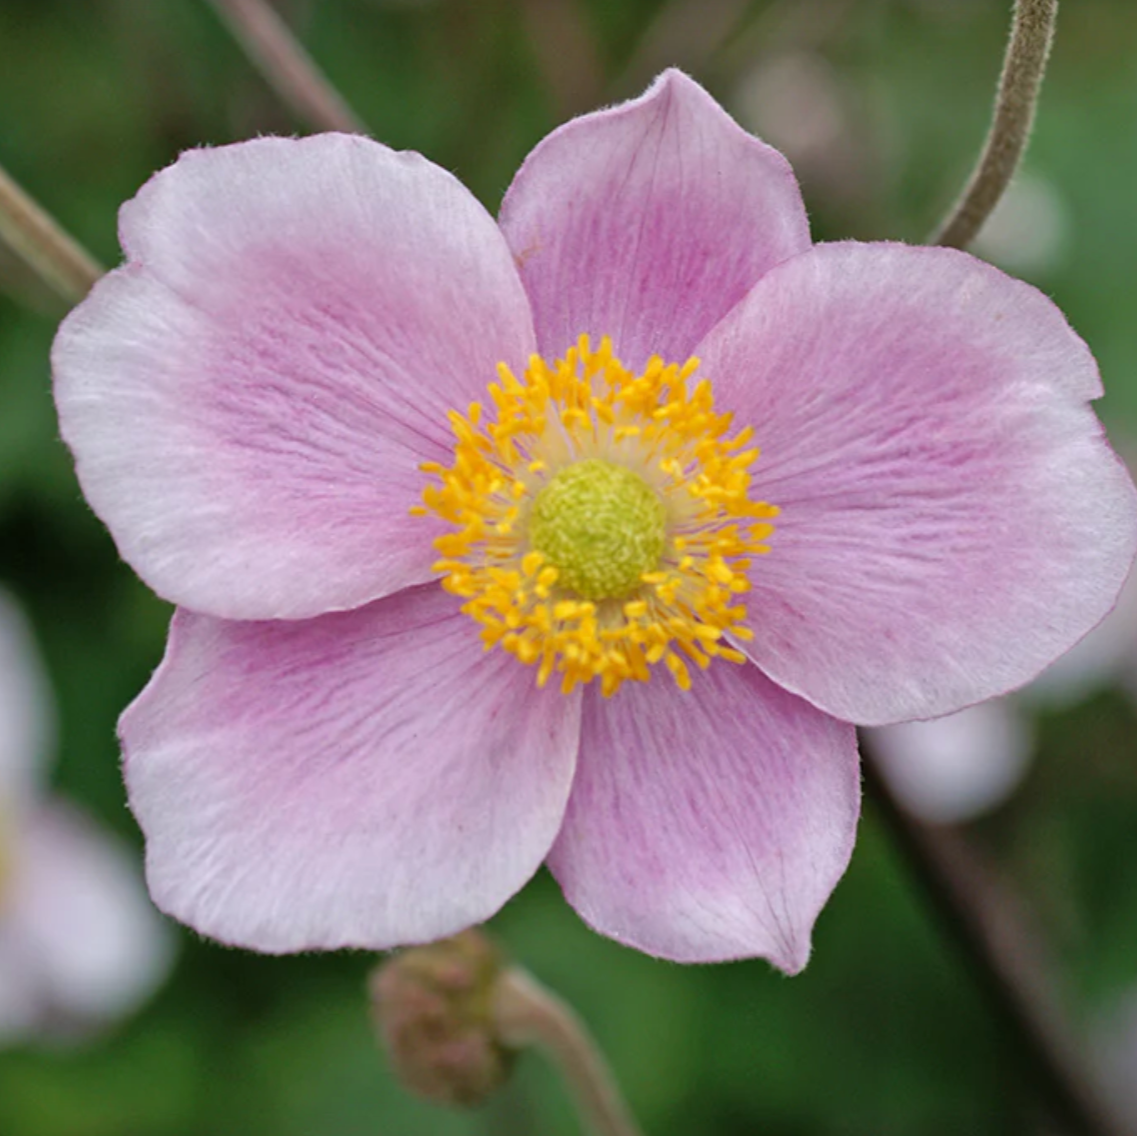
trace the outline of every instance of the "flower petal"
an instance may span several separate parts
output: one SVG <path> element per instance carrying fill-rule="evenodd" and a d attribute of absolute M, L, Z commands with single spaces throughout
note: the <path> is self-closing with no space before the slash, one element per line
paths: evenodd
<path fill-rule="evenodd" d="M 762 454 L 755 468 L 754 493 L 782 507 L 768 555 L 755 559 L 747 607 L 755 639 L 744 648 L 774 680 L 838 717 L 868 725 L 942 715 L 1026 682 L 1099 622 L 1115 603 L 1137 543 L 1137 495 L 1087 402 L 1101 393 L 1096 367 L 1086 346 L 1047 297 L 970 256 L 950 250 L 847 243 L 820 247 L 772 270 L 697 350 L 720 404 L 754 426 Z"/>
<path fill-rule="evenodd" d="M 1117 683 L 1132 690 L 1131 681 L 1137 656 L 1137 571 L 1131 571 L 1114 608 L 1096 628 L 1056 661 L 1018 694 L 1027 704 L 1036 708 L 1061 709 L 1072 707 L 1097 691 Z"/>
<path fill-rule="evenodd" d="M 810 246 L 807 218 L 793 173 L 782 155 L 742 130 L 700 86 L 679 71 L 667 70 L 640 99 L 574 120 L 551 133 L 527 158 L 505 197 L 499 220 L 517 260 L 532 304 L 540 348 L 545 357 L 559 355 L 583 333 L 610 336 L 624 364 L 637 369 L 654 353 L 677 363 L 686 359 L 701 338 L 768 268 Z"/>
<path fill-rule="evenodd" d="M 492 218 L 454 178 L 415 154 L 399 154 L 364 138 L 325 134 L 301 140 L 267 138 L 218 149 L 192 151 L 150 181 L 121 212 L 121 232 L 129 263 L 103 280 L 62 326 L 53 355 L 60 420 L 88 500 L 110 528 L 124 557 L 161 596 L 209 614 L 237 618 L 300 617 L 359 604 L 430 577 L 432 525 L 406 513 L 422 491 L 421 460 L 446 460 L 450 437 L 445 413 L 483 395 L 501 360 L 521 367 L 535 344 L 527 301 L 506 245 Z"/>
<path fill-rule="evenodd" d="M 753 666 L 718 663 L 692 677 L 692 690 L 684 695 L 665 682 L 626 683 L 614 697 L 604 700 L 592 686 L 585 694 L 579 767 L 562 830 L 550 856 L 550 865 L 571 904 L 601 933 L 652 954 L 679 961 L 708 961 L 762 955 L 789 974 L 799 971 L 808 959 L 812 923 L 850 860 L 859 806 L 859 770 L 854 730 L 775 686 Z"/>
<path fill-rule="evenodd" d="M 579 700 L 535 689 L 533 672 L 499 651 L 486 655 L 454 599 L 435 585 L 425 585 L 355 610 L 301 622 L 236 623 L 177 613 L 165 662 L 121 723 L 131 804 L 147 837 L 147 873 L 152 895 L 159 907 L 208 936 L 269 953 L 351 946 L 376 949 L 439 938 L 487 918 L 525 883 L 542 861 L 558 830 L 571 783 L 579 733 Z"/>

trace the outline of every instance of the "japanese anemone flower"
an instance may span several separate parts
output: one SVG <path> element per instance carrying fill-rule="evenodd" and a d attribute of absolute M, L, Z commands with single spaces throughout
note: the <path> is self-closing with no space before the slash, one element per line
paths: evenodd
<path fill-rule="evenodd" d="M 960 252 L 887 243 L 812 245 L 800 193 L 783 157 L 743 131 L 693 80 L 669 70 L 640 99 L 568 122 L 540 143 L 513 180 L 497 223 L 453 177 L 428 161 L 360 137 L 267 138 L 184 155 L 121 210 L 125 258 L 63 324 L 53 351 L 58 411 L 86 495 L 141 578 L 178 607 L 163 664 L 120 722 L 130 801 L 146 835 L 148 880 L 157 905 L 207 935 L 266 952 L 430 941 L 489 917 L 547 861 L 570 903 L 600 932 L 658 956 L 690 961 L 762 955 L 790 973 L 805 965 L 813 922 L 849 860 L 860 803 L 855 723 L 878 724 L 944 714 L 1024 683 L 1094 626 L 1112 606 L 1135 551 L 1135 490 L 1087 404 L 1101 393 L 1093 357 L 1041 293 Z"/>

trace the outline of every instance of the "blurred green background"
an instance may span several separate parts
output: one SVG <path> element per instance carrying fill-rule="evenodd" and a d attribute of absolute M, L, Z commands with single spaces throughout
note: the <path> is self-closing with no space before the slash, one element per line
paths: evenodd
<path fill-rule="evenodd" d="M 988 0 L 306 0 L 279 8 L 377 138 L 451 168 L 493 211 L 526 151 L 564 117 L 639 92 L 661 67 L 675 63 L 693 73 L 748 127 L 784 148 L 797 167 L 817 238 L 922 239 L 961 186 L 983 136 L 1005 37 L 1010 4 Z M 692 968 L 654 961 L 589 933 L 543 873 L 491 923 L 514 956 L 574 1003 L 596 1032 L 646 1130 L 655 1133 L 1054 1133 L 1038 1088 L 870 808 L 850 870 L 818 923 L 812 964 L 792 981 L 759 962 Z M 372 959 L 360 953 L 275 959 L 219 948 L 185 932 L 172 978 L 141 1012 L 84 1043 L 43 1043 L 0 1051 L 0 1131 L 26 1133 L 578 1133 L 579 1124 L 555 1077 L 537 1057 L 526 1057 L 511 1084 L 483 1108 L 463 1114 L 413 1101 L 392 1079 L 371 1038 L 363 987 Z M 299 130 L 202 0 L 0 0 L 0 162 L 108 266 L 117 262 L 116 208 L 186 147 Z M 81 498 L 53 419 L 47 354 L 62 308 L 11 257 L 0 257 L 0 581 L 26 605 L 47 661 L 61 715 L 55 785 L 140 849 L 121 786 L 113 723 L 160 658 L 169 611 L 134 578 Z M 1137 935 L 1137 720 L 1123 677 L 1064 711 L 1040 711 L 1036 760 L 1010 803 L 968 827 L 968 836 L 1018 893 L 1057 970 L 1062 1001 L 1099 1070 L 1137 1072 Z M 1109 394 L 1099 409 L 1116 439 L 1137 438 L 1137 6 L 1129 0 L 1066 3 L 1027 168 L 1027 204 L 982 251 L 1052 295 L 1096 352 Z"/>

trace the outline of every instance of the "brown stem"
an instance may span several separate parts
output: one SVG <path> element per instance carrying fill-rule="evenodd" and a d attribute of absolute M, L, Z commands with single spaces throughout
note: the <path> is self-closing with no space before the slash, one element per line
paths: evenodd
<path fill-rule="evenodd" d="M 248 56 L 280 98 L 300 119 L 316 129 L 365 134 L 367 129 L 300 44 L 277 13 L 266 0 L 210 0 Z"/>
<path fill-rule="evenodd" d="M 1027 144 L 1053 38 L 1059 0 L 1016 0 L 1011 33 L 998 90 L 991 127 L 978 163 L 961 197 L 929 243 L 964 249 L 975 237 L 1008 186 Z"/>
<path fill-rule="evenodd" d="M 0 167 L 0 236 L 46 284 L 69 304 L 74 304 L 81 300 L 104 271 L 93 258 Z"/>
<path fill-rule="evenodd" d="M 1067 1132 L 1082 1134 L 1113 1134 L 1127 1131 L 1102 1100 L 1084 1065 L 1074 1034 L 1064 1016 L 1046 964 L 1034 939 L 1025 931 L 1020 913 L 986 872 L 959 835 L 943 827 L 933 827 L 912 816 L 896 798 L 874 763 L 870 746 L 862 732 L 861 744 L 865 782 L 869 797 L 948 932 L 966 958 L 990 1002 L 1016 1040 L 1058 1118 L 1068 1126 Z"/>
<path fill-rule="evenodd" d="M 521 970 L 512 967 L 501 976 L 495 996 L 496 1023 L 501 1041 L 512 1047 L 540 1045 L 557 1066 L 570 1089 L 589 1133 L 619 1135 L 634 1135 L 640 1133 L 602 1054 L 579 1018 L 570 1007 Z"/>

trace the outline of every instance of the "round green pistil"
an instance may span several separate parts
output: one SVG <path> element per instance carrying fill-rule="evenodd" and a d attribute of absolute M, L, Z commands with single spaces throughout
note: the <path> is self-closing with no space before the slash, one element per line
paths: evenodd
<path fill-rule="evenodd" d="M 536 495 L 529 515 L 528 541 L 558 573 L 558 584 L 591 601 L 621 597 L 638 587 L 642 574 L 657 568 L 665 544 L 665 513 L 660 498 L 639 475 L 621 466 L 599 459 L 584 459 L 559 471 Z"/>

